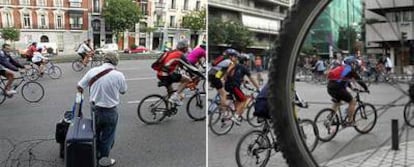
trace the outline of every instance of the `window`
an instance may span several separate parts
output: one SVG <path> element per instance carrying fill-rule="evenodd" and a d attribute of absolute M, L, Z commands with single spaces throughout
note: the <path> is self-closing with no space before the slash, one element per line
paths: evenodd
<path fill-rule="evenodd" d="M 175 16 L 170 16 L 170 27 L 175 27 Z"/>
<path fill-rule="evenodd" d="M 19 4 L 20 2 L 20 5 L 25 5 L 26 6 L 30 5 L 30 0 L 20 0 Z"/>
<path fill-rule="evenodd" d="M 188 10 L 188 0 L 184 0 L 184 5 L 183 9 L 186 10 Z"/>
<path fill-rule="evenodd" d="M 57 27 L 55 28 L 60 28 L 58 29 L 63 28 L 63 22 L 62 17 L 63 19 L 62 15 L 58 15 L 56 20 L 57 22 Z"/>
<path fill-rule="evenodd" d="M 46 6 L 46 0 L 38 0 L 37 3 L 38 6 Z"/>
<path fill-rule="evenodd" d="M 405 22 L 409 22 L 412 21 L 412 11 L 404 11 L 403 14 L 403 20 L 401 21 Z"/>
<path fill-rule="evenodd" d="M 24 23 L 23 24 L 23 28 L 30 28 L 31 27 L 30 16 L 29 14 L 23 14 L 23 19 Z"/>
<path fill-rule="evenodd" d="M 200 3 L 202 2 L 198 1 L 196 3 L 196 10 L 199 11 L 200 9 Z"/>
<path fill-rule="evenodd" d="M 100 0 L 94 0 L 93 3 L 93 12 L 99 13 L 100 11 Z"/>
<path fill-rule="evenodd" d="M 71 29 L 81 29 L 82 27 L 83 22 L 82 15 L 71 15 L 70 18 L 70 25 Z"/>
<path fill-rule="evenodd" d="M 94 20 L 92 23 L 93 31 L 100 31 L 101 27 L 100 21 L 98 20 Z"/>
<path fill-rule="evenodd" d="M 11 4 L 11 0 L 0 0 L 0 4 L 5 5 L 10 5 Z"/>
<path fill-rule="evenodd" d="M 46 28 L 46 17 L 43 13 L 41 16 L 40 14 L 40 28 Z"/>
<path fill-rule="evenodd" d="M 12 17 L 11 13 L 7 12 L 5 13 L 4 14 L 4 19 L 3 23 L 4 27 L 12 27 L 13 26 Z"/>
<path fill-rule="evenodd" d="M 143 15 L 148 15 L 147 4 L 148 3 L 144 1 L 140 3 L 141 11 Z"/>
<path fill-rule="evenodd" d="M 175 6 L 177 5 L 175 3 L 177 2 L 175 0 L 171 0 L 171 4 L 170 8 L 173 9 L 177 8 Z"/>
<path fill-rule="evenodd" d="M 63 7 L 63 2 L 62 1 L 64 0 L 54 0 L 55 4 L 54 2 L 54 6 L 59 7 Z"/>

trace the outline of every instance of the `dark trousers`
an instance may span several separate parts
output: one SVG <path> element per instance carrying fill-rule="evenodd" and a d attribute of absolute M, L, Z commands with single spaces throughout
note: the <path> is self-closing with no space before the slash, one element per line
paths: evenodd
<path fill-rule="evenodd" d="M 103 157 L 108 157 L 110 151 L 114 144 L 115 140 L 115 134 L 118 118 L 117 108 L 116 107 L 110 108 L 105 108 L 97 106 L 92 105 L 91 109 L 95 112 L 95 123 L 97 142 L 97 148 L 98 158 Z"/>

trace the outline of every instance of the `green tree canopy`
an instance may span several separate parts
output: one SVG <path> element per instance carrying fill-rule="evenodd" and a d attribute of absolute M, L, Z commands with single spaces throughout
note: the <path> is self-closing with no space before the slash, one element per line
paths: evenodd
<path fill-rule="evenodd" d="M 183 17 L 182 26 L 183 28 L 187 28 L 192 30 L 193 31 L 205 30 L 206 26 L 206 11 L 204 8 L 199 11 L 193 11 L 187 14 Z"/>
<path fill-rule="evenodd" d="M 130 0 L 106 0 L 105 3 L 106 3 L 103 9 L 103 18 L 105 19 L 105 23 L 109 25 L 115 34 L 118 36 L 120 32 L 122 32 L 128 29 L 130 29 L 134 27 L 136 23 L 138 23 L 142 17 L 138 4 Z"/>
<path fill-rule="evenodd" d="M 339 32 L 338 41 L 337 45 L 340 49 L 344 50 L 348 50 L 349 47 L 351 53 L 355 52 L 355 50 L 357 39 L 357 33 L 355 29 L 351 27 L 347 28 L 348 27 L 340 27 Z M 348 40 L 350 41 L 350 45 L 348 47 Z"/>
<path fill-rule="evenodd" d="M 223 22 L 218 19 L 213 19 L 209 20 L 209 43 L 213 45 L 224 44 L 226 44 L 233 48 L 237 49 L 238 50 L 242 50 L 246 48 L 252 44 L 253 42 L 252 38 L 252 34 L 248 29 L 248 28 L 238 22 Z"/>
<path fill-rule="evenodd" d="M 2 36 L 3 39 L 13 41 L 18 41 L 20 37 L 20 31 L 17 29 L 13 28 L 9 27 L 11 28 L 4 28 L 1 30 Z"/>

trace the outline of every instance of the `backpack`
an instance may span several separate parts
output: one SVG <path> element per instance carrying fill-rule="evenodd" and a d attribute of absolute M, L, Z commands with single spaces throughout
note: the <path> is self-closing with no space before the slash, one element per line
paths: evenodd
<path fill-rule="evenodd" d="M 216 66 L 217 65 L 225 59 L 224 56 L 221 55 L 219 56 L 213 60 L 212 65 L 212 66 Z"/>
<path fill-rule="evenodd" d="M 162 64 L 163 60 L 173 51 L 170 51 L 166 52 L 155 60 L 151 65 L 151 68 L 156 71 L 161 71 L 163 68 L 163 62 Z"/>
<path fill-rule="evenodd" d="M 254 106 L 254 110 L 255 108 L 253 115 L 258 117 L 270 119 L 270 117 L 268 105 L 267 99 L 268 95 L 268 91 L 269 87 L 267 83 L 260 91 L 256 98 L 256 102 Z"/>
<path fill-rule="evenodd" d="M 341 79 L 341 74 L 345 67 L 346 66 L 339 66 L 335 68 L 330 70 L 331 71 L 329 71 L 327 76 L 328 80 L 336 80 Z"/>

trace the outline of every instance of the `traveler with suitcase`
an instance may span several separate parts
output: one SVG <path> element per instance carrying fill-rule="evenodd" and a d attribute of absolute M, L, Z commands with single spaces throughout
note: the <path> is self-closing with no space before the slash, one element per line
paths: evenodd
<path fill-rule="evenodd" d="M 87 72 L 79 82 L 77 87 L 78 91 L 82 93 L 89 86 L 90 94 L 89 101 L 90 101 L 92 113 L 95 115 L 95 123 L 97 150 L 98 162 L 100 166 L 111 166 L 115 164 L 115 160 L 109 157 L 110 151 L 114 143 L 115 137 L 115 132 L 118 119 L 117 107 L 119 104 L 119 95 L 123 94 L 127 91 L 127 87 L 124 75 L 119 71 L 115 70 L 119 60 L 116 53 L 106 53 L 103 58 L 104 64 L 100 66 L 93 68 Z"/>

